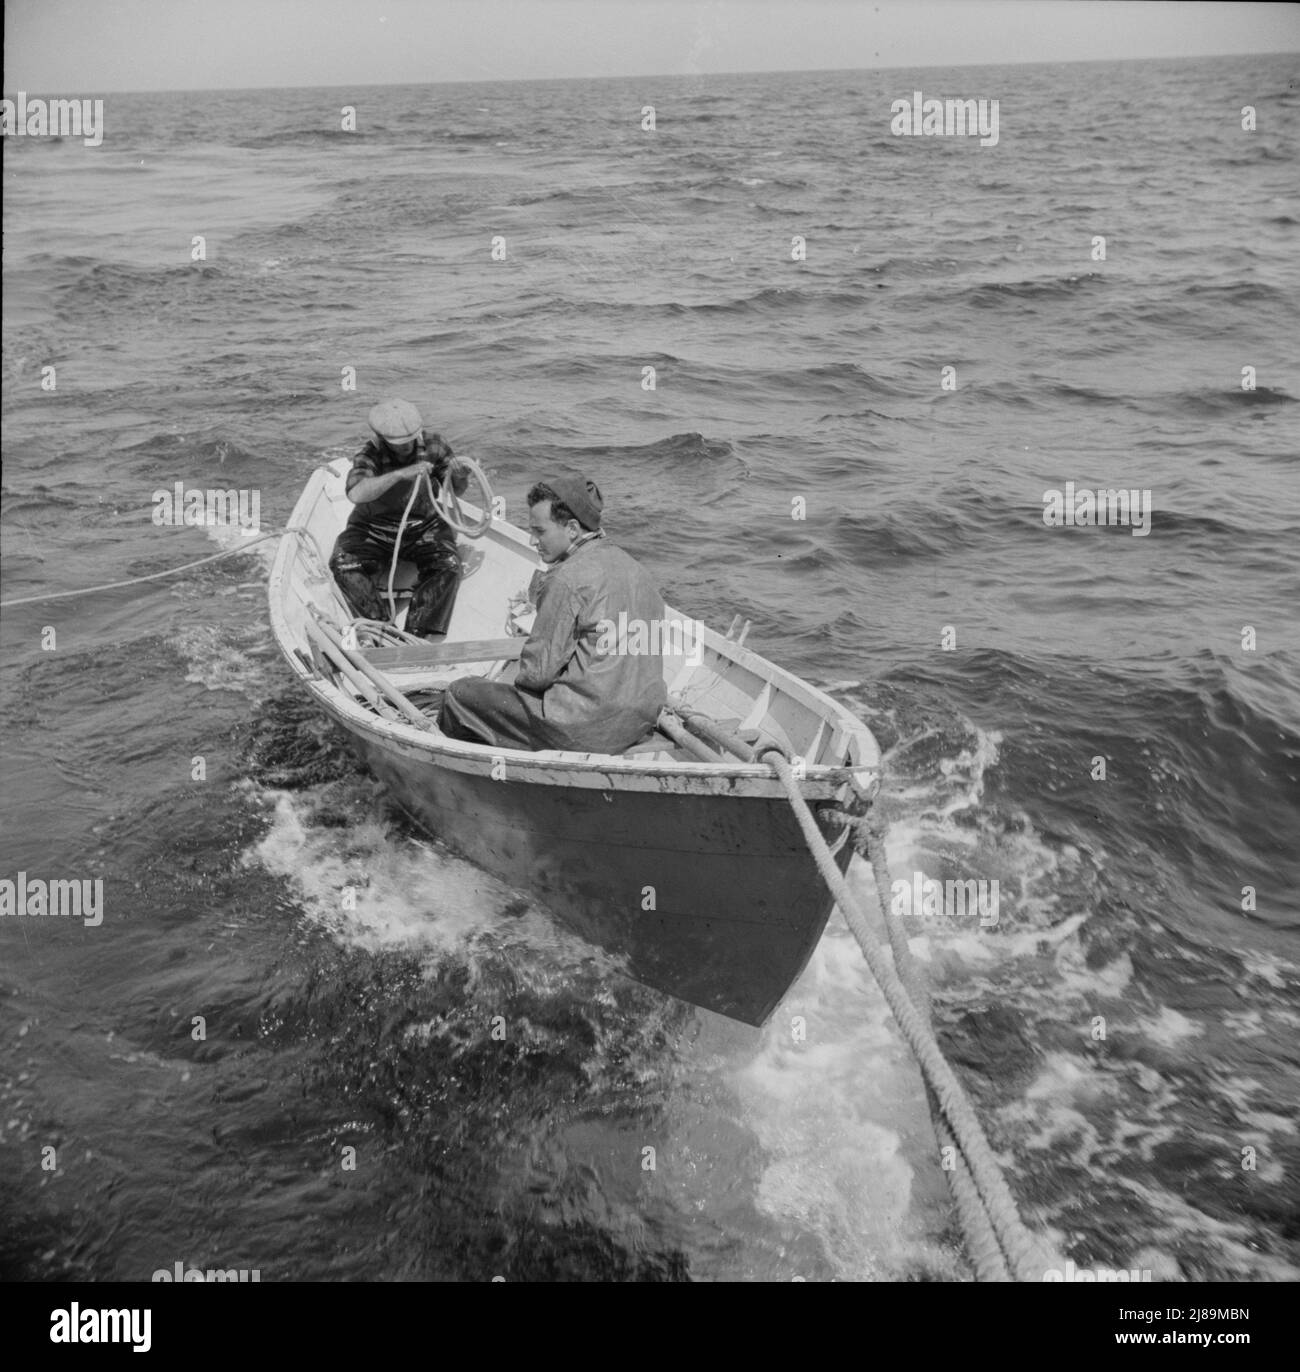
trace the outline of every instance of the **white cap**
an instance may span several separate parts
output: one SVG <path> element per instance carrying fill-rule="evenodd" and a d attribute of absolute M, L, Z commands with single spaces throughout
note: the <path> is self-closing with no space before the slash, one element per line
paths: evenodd
<path fill-rule="evenodd" d="M 422 418 L 417 408 L 409 402 L 398 399 L 387 399 L 376 404 L 370 411 L 368 417 L 369 426 L 376 435 L 390 445 L 399 446 L 421 437 L 423 429 Z"/>

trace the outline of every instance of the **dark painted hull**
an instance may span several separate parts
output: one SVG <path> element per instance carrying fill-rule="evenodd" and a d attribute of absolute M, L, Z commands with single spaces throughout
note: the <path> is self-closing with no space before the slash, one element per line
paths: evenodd
<path fill-rule="evenodd" d="M 348 731 L 360 755 L 409 815 L 428 832 L 489 872 L 542 902 L 563 924 L 604 949 L 627 956 L 629 975 L 668 994 L 755 1026 L 763 1024 L 804 968 L 825 927 L 833 904 L 786 799 L 596 789 L 531 782 L 492 780 L 489 776 L 454 770 Z M 846 871 L 853 846 L 845 842 L 835 860 Z M 824 830 L 829 842 L 838 837 L 838 828 Z"/>

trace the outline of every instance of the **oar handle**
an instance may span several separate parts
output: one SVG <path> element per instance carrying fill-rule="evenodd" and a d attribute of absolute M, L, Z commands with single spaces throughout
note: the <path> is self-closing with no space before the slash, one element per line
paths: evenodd
<path fill-rule="evenodd" d="M 679 716 L 687 729 L 693 734 L 714 745 L 719 751 L 728 752 L 745 762 L 753 763 L 761 760 L 757 749 L 734 732 L 725 728 L 716 721 L 687 705 L 678 697 L 670 695 L 667 706 Z M 764 752 L 777 745 L 769 743 L 764 745 Z M 785 749 L 776 748 L 785 757 Z"/>

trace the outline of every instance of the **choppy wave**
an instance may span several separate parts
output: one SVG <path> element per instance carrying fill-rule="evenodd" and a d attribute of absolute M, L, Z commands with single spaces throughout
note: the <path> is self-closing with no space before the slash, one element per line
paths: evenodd
<path fill-rule="evenodd" d="M 1074 298 L 1085 292 L 1099 292 L 1109 289 L 1103 273 L 1085 272 L 1077 275 L 1039 280 L 1026 280 L 1015 282 L 984 282 L 964 289 L 961 293 L 964 305 L 979 310 L 1001 310 L 1013 306 L 1024 308 L 1042 302 L 1052 302 Z"/>
<path fill-rule="evenodd" d="M 1214 392 L 1184 392 L 1171 397 L 1169 403 L 1201 416 L 1232 414 L 1242 410 L 1266 409 L 1295 403 L 1295 398 L 1278 388 L 1262 387 L 1243 389 L 1239 387 L 1225 386 L 1222 390 Z"/>
<path fill-rule="evenodd" d="M 354 130 L 345 130 L 341 128 L 302 128 L 281 130 L 250 136 L 236 142 L 234 146 L 245 149 L 288 148 L 333 148 L 350 144 L 354 142 L 364 143 L 368 140 L 376 140 L 380 136 L 360 126 Z"/>

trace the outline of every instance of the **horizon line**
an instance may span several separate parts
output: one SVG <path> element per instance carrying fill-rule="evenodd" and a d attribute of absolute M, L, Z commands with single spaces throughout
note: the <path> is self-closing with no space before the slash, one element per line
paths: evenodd
<path fill-rule="evenodd" d="M 642 81 L 703 79 L 711 77 L 810 74 L 861 74 L 895 71 L 919 71 L 1016 67 L 1093 65 L 1144 62 L 1173 62 L 1239 58 L 1300 56 L 1299 49 L 1281 50 L 1094 58 L 1039 59 L 1002 62 L 962 62 L 923 66 L 913 64 L 863 67 L 814 67 L 704 71 L 696 73 L 651 73 L 604 76 L 577 75 L 545 77 L 454 78 L 436 81 L 400 81 L 384 83 L 300 83 L 289 85 L 281 83 L 247 86 L 140 88 L 99 88 L 107 95 L 186 94 L 219 94 L 249 91 L 296 90 L 385 90 L 411 87 L 504 84 L 534 84 L 579 81 Z M 28 95 L 26 88 L 18 87 L 19 94 Z"/>

